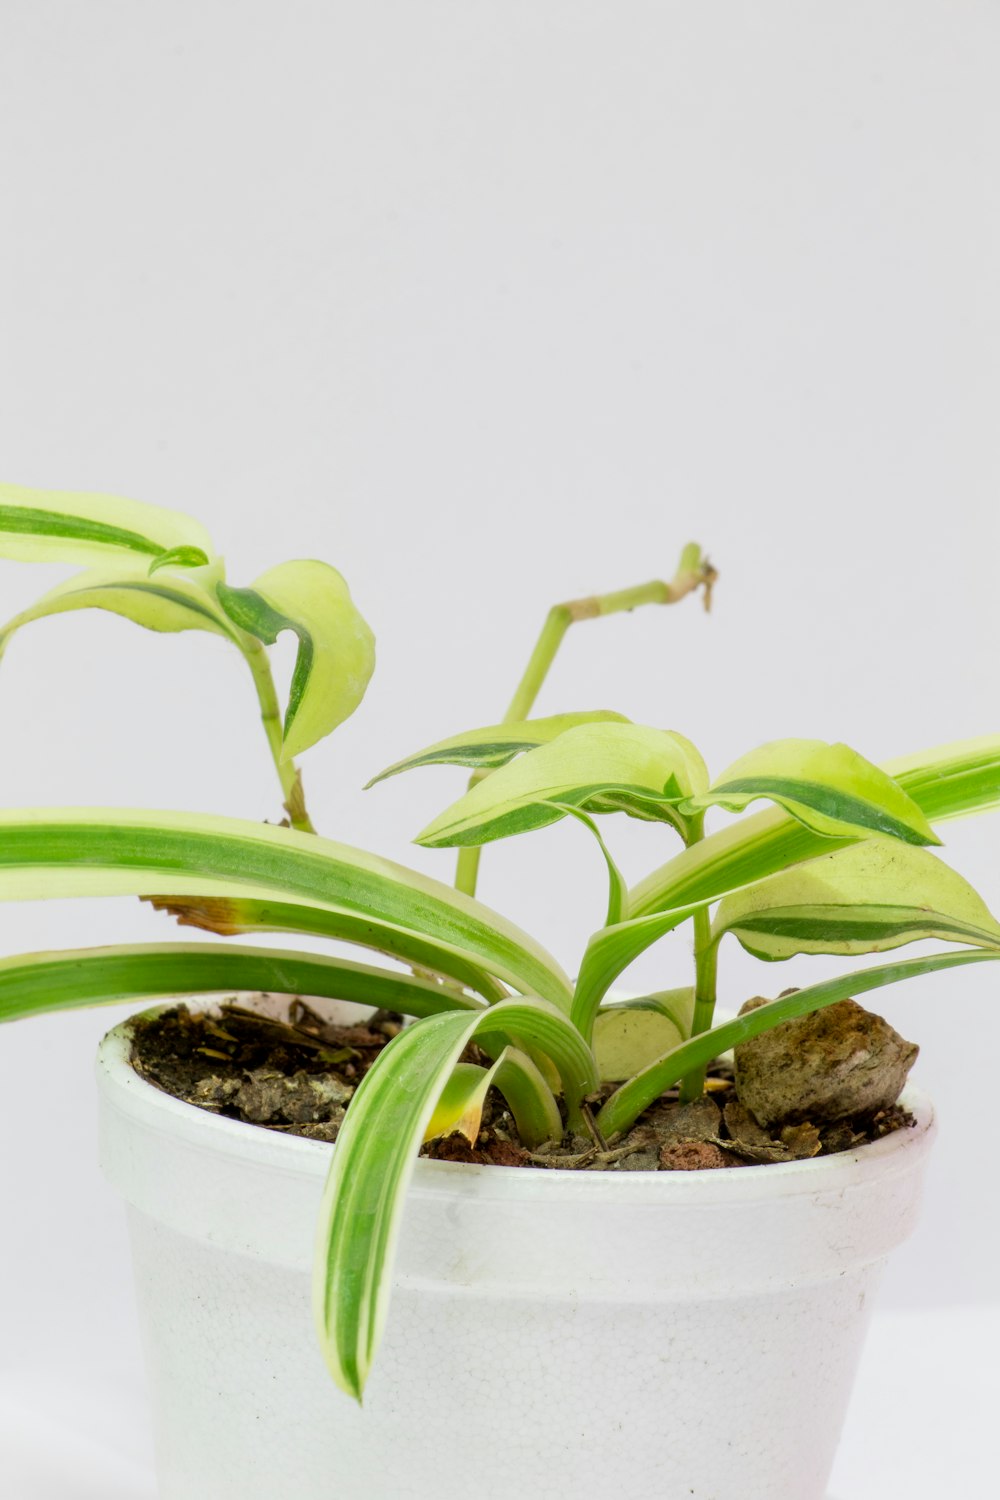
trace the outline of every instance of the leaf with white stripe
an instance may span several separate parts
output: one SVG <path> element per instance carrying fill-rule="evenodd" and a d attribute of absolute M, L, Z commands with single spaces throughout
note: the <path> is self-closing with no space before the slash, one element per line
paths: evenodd
<path fill-rule="evenodd" d="M 549 825 L 566 815 L 560 804 L 571 804 L 588 813 L 624 812 L 644 819 L 676 821 L 675 805 L 707 787 L 707 774 L 696 748 L 680 734 L 627 723 L 593 723 L 570 728 L 548 743 L 497 769 L 445 811 L 418 836 L 417 843 L 430 847 L 477 845 Z"/>
<path fill-rule="evenodd" d="M 484 727 L 448 738 L 393 764 L 367 783 L 366 790 L 388 778 L 414 768 L 438 764 L 463 766 L 475 770 L 492 770 L 506 764 L 517 756 L 554 740 L 567 730 L 586 723 L 629 722 L 625 716 L 609 711 L 595 711 L 570 713 Z"/>
<path fill-rule="evenodd" d="M 774 801 L 814 832 L 833 837 L 854 831 L 891 836 L 909 844 L 922 845 L 940 843 L 918 805 L 890 776 L 843 743 L 830 744 L 817 740 L 789 739 L 766 743 L 735 762 L 702 794 L 689 799 L 683 810 L 695 813 L 715 804 L 735 813 L 761 797 Z"/>
<path fill-rule="evenodd" d="M 1000 945 L 1000 925 L 968 882 L 930 853 L 886 838 L 874 838 L 799 865 L 725 898 L 720 904 L 713 927 L 715 939 L 730 931 L 748 951 L 765 960 L 783 960 L 800 953 L 859 954 L 884 951 L 927 938 L 984 946 Z"/>
<path fill-rule="evenodd" d="M 182 547 L 187 557 L 206 563 L 215 555 L 207 530 L 186 514 L 128 499 L 96 493 L 38 489 L 10 484 L 0 484 L 0 555 L 19 560 L 87 565 L 121 562 L 132 563 L 143 557 L 148 563 Z"/>
<path fill-rule="evenodd" d="M 405 1028 L 382 1052 L 359 1086 L 341 1127 L 321 1210 L 314 1295 L 316 1320 L 329 1369 L 343 1390 L 360 1400 L 387 1316 L 391 1276 L 405 1197 L 419 1151 L 450 1075 L 470 1041 L 506 1037 L 514 1046 L 536 1048 L 557 1068 L 570 1110 L 598 1084 L 592 1055 L 566 1016 L 541 1000 L 503 1001 L 478 1016 L 439 1015 Z"/>

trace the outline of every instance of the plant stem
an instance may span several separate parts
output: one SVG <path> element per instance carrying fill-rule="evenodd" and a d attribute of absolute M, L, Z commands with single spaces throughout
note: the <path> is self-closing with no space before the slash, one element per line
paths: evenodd
<path fill-rule="evenodd" d="M 697 1036 L 712 1026 L 716 1001 L 718 945 L 712 939 L 710 910 L 705 906 L 693 916 L 695 963 L 695 998 L 691 1035 Z M 681 1103 L 687 1103 L 699 1098 L 704 1089 L 706 1070 L 704 1065 L 681 1078 L 679 1095 Z M 687 841 L 688 848 L 704 838 L 704 813 L 690 819 Z"/>
<path fill-rule="evenodd" d="M 524 672 L 502 720 L 505 724 L 519 722 L 528 718 L 569 627 L 575 622 L 632 610 L 646 604 L 674 604 L 696 590 L 702 589 L 705 610 L 711 609 L 712 588 L 718 575 L 697 544 L 691 543 L 683 550 L 676 574 L 670 582 L 655 580 L 631 588 L 557 604 L 550 609 Z M 459 851 L 455 881 L 456 888 L 470 895 L 475 895 L 481 851 L 479 847 L 466 847 Z M 470 788 L 490 773 L 478 771 L 469 781 Z"/>
<path fill-rule="evenodd" d="M 246 637 L 242 649 L 252 674 L 260 706 L 262 722 L 282 791 L 284 807 L 292 827 L 310 833 L 316 832 L 306 810 L 301 775 L 293 760 L 281 761 L 282 729 L 280 708 L 268 657 L 262 645 L 251 637 Z"/>

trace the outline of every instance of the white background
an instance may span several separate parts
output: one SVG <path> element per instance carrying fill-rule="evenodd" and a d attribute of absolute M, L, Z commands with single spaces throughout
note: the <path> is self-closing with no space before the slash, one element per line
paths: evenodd
<path fill-rule="evenodd" d="M 379 638 L 379 667 L 365 705 L 303 768 L 319 828 L 449 877 L 452 856 L 413 849 L 407 841 L 461 785 L 460 772 L 430 771 L 360 794 L 366 777 L 411 748 L 500 716 L 549 603 L 670 574 L 684 541 L 701 540 L 722 571 L 712 617 L 691 604 L 578 626 L 570 635 L 538 711 L 605 706 L 693 736 L 716 771 L 756 742 L 788 734 L 844 739 L 875 759 L 997 728 L 1000 243 L 1000 14 L 986 0 L 860 0 L 695 4 L 693 0 L 353 0 L 349 2 L 0 0 L 0 470 L 16 483 L 106 490 L 192 511 L 208 524 L 237 584 L 284 557 L 322 556 L 342 568 Z M 57 1410 L 141 1465 L 148 1440 L 131 1422 L 140 1378 L 120 1207 L 96 1175 L 91 1051 L 115 1011 L 10 1026 L 0 1038 L 0 1392 L 34 1413 Z M 224 643 L 204 637 L 152 637 L 113 617 L 71 616 L 33 626 L 14 641 L 0 671 L 0 772 L 6 802 L 154 805 L 275 818 L 279 807 L 247 672 Z M 974 1384 L 992 1377 L 981 1309 L 998 1298 L 991 1054 L 1000 1042 L 997 977 L 986 967 L 884 993 L 878 1007 L 923 1048 L 916 1078 L 934 1093 L 944 1121 L 922 1232 L 889 1269 L 884 1304 L 910 1333 L 883 1349 L 903 1401 L 956 1382 L 903 1350 L 932 1344 Z M 563 826 L 487 852 L 480 894 L 537 933 L 570 969 L 602 908 L 602 870 L 581 829 Z M 163 921 L 131 901 L 4 908 L 0 951 L 164 937 Z M 938 1426 L 905 1476 L 911 1496 L 936 1462 L 954 1486 L 978 1483 L 976 1440 L 937 1407 Z M 948 858 L 1000 908 L 995 819 L 946 827 Z M 842 1500 L 887 1493 L 872 1453 L 906 1466 L 890 1409 L 883 1442 L 856 1418 Z M 728 1003 L 823 973 L 824 961 L 761 971 L 729 953 L 721 974 Z M 606 828 L 630 878 L 668 856 L 667 835 L 615 819 Z M 25 1441 L 23 1500 L 89 1497 L 86 1463 L 49 1492 L 42 1444 Z M 0 573 L 4 617 L 63 574 L 6 563 Z M 636 968 L 635 984 L 680 983 L 689 954 L 678 935 Z"/>

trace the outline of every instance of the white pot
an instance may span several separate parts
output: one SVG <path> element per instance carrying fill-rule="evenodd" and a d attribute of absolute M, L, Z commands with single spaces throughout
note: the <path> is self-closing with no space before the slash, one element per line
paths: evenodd
<path fill-rule="evenodd" d="M 903 1097 L 918 1125 L 846 1155 L 727 1171 L 586 1173 L 419 1162 L 406 1209 L 387 1331 L 361 1409 L 332 1385 L 315 1342 L 310 1310 L 310 1265 L 318 1205 L 332 1147 L 214 1116 L 169 1097 L 132 1072 L 127 1024 L 110 1032 L 99 1052 L 102 1167 L 128 1201 L 140 1310 L 152 1392 L 161 1500 L 495 1500 L 527 1493 L 548 1500 L 627 1494 L 637 1500 L 822 1500 L 884 1258 L 913 1229 L 933 1120 L 930 1103 L 913 1089 Z"/>

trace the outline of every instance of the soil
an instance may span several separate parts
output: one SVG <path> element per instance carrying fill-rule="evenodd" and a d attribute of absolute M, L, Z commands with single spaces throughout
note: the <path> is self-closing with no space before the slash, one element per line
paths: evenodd
<path fill-rule="evenodd" d="M 139 1075 L 175 1097 L 222 1116 L 313 1139 L 334 1141 L 353 1092 L 384 1046 L 402 1028 L 402 1017 L 381 1012 L 355 1026 L 330 1023 L 299 999 L 290 1004 L 287 1020 L 278 1020 L 247 1005 L 227 1002 L 211 1013 L 191 1011 L 182 1004 L 136 1023 L 131 1060 Z M 426 1144 L 422 1154 L 437 1160 L 568 1170 L 667 1170 L 726 1169 L 846 1152 L 915 1122 L 898 1104 L 830 1122 L 803 1121 L 766 1128 L 737 1100 L 731 1068 L 721 1062 L 710 1071 L 706 1092 L 696 1103 L 680 1106 L 675 1089 L 658 1099 L 623 1136 L 604 1141 L 592 1121 L 601 1097 L 590 1100 L 587 1136 L 570 1135 L 530 1152 L 523 1146 L 501 1096 L 491 1090 L 478 1139 L 474 1145 L 458 1134 Z M 470 1049 L 465 1060 L 483 1061 L 475 1048 Z"/>

